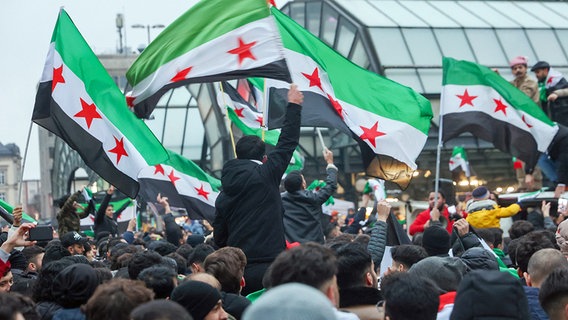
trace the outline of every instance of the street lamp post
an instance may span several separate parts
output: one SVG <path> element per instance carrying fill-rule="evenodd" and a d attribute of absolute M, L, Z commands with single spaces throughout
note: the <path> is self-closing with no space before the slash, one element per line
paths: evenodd
<path fill-rule="evenodd" d="M 165 28 L 165 25 L 161 24 L 149 25 L 137 24 L 135 24 L 130 27 L 137 29 L 141 29 L 146 28 L 147 32 L 147 44 L 149 45 L 151 41 L 151 38 L 150 29 L 160 29 Z"/>

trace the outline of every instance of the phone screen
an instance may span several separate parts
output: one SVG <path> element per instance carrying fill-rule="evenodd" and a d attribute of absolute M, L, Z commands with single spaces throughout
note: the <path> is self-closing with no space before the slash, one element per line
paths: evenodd
<path fill-rule="evenodd" d="M 558 211 L 561 212 L 565 212 L 567 210 L 568 206 L 568 199 L 563 198 L 559 198 L 558 201 Z"/>

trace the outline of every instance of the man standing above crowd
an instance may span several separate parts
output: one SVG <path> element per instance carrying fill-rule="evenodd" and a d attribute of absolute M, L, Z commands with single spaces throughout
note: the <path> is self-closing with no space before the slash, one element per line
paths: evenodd
<path fill-rule="evenodd" d="M 561 73 L 551 68 L 547 62 L 543 61 L 539 61 L 531 68 L 538 80 L 538 83 L 541 91 L 540 96 L 544 107 L 549 103 L 547 112 L 549 112 L 552 120 L 568 127 L 568 81 Z"/>
<path fill-rule="evenodd" d="M 452 233 L 453 221 L 450 221 L 448 208 L 446 204 L 445 196 L 440 192 L 438 193 L 437 206 L 434 205 L 435 199 L 435 192 L 431 192 L 428 199 L 429 203 L 429 208 L 423 211 L 417 215 L 414 221 L 411 225 L 409 229 L 409 234 L 413 235 L 424 232 L 424 230 L 432 225 L 438 224 L 436 225 L 442 226 L 440 219 L 442 215 L 448 222 L 446 226 L 446 230 L 451 234 Z"/>
<path fill-rule="evenodd" d="M 537 105 L 539 102 L 539 91 L 537 82 L 531 78 L 527 75 L 528 65 L 528 58 L 521 56 L 513 58 L 510 62 L 511 71 L 515 77 L 510 83 L 520 90 L 533 100 Z"/>
<path fill-rule="evenodd" d="M 284 185 L 286 192 L 282 194 L 282 202 L 284 209 L 284 226 L 286 238 L 290 243 L 295 242 L 303 243 L 313 241 L 324 245 L 324 235 L 321 224 L 322 206 L 337 188 L 337 168 L 333 163 L 333 153 L 326 148 L 323 152 L 324 158 L 327 163 L 327 174 L 326 185 L 322 188 L 315 192 L 306 189 L 306 181 L 300 171 L 295 171 L 289 172 L 284 181 Z"/>
<path fill-rule="evenodd" d="M 285 249 L 285 239 L 282 215 L 283 211 L 279 188 L 280 182 L 299 140 L 301 113 L 301 104 L 303 100 L 303 94 L 298 90 L 296 85 L 291 85 L 288 95 L 289 104 L 286 109 L 286 118 L 276 147 L 266 156 L 265 151 L 265 143 L 259 138 L 255 136 L 243 136 L 236 145 L 236 158 L 225 163 L 222 172 L 222 190 L 216 201 L 216 216 L 213 224 L 215 242 L 219 247 L 230 246 L 242 249 L 247 258 L 248 262 L 245 272 L 246 286 L 243 290 L 244 295 L 262 289 L 262 278 L 267 268 L 277 255 Z"/>

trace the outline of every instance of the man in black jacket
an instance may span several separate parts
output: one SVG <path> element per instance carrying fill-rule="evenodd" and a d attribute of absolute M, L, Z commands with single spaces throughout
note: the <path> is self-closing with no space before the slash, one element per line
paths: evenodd
<path fill-rule="evenodd" d="M 301 104 L 303 100 L 303 94 L 297 90 L 296 85 L 291 85 L 288 96 L 289 103 L 286 109 L 286 118 L 276 147 L 266 156 L 265 151 L 265 143 L 259 138 L 255 136 L 243 136 L 236 145 L 236 158 L 225 163 L 222 172 L 222 190 L 216 201 L 216 216 L 213 223 L 215 243 L 220 247 L 229 246 L 237 247 L 243 250 L 247 258 L 248 262 L 245 272 L 246 286 L 243 290 L 244 295 L 262 288 L 262 278 L 267 268 L 277 255 L 285 249 L 285 238 L 282 217 L 283 211 L 279 188 L 280 182 L 299 140 L 301 115 Z"/>
<path fill-rule="evenodd" d="M 337 168 L 333 163 L 333 153 L 326 148 L 323 152 L 324 158 L 327 163 L 327 177 L 326 186 L 315 192 L 306 189 L 306 182 L 300 171 L 293 171 L 288 174 L 284 181 L 284 186 L 286 190 L 282 195 L 282 202 L 284 210 L 284 226 L 286 238 L 289 242 L 296 242 L 303 243 L 313 241 L 324 245 L 324 235 L 321 224 L 321 216 L 323 215 L 321 207 L 334 192 L 337 188 Z"/>
<path fill-rule="evenodd" d="M 101 232 L 109 232 L 110 235 L 114 236 L 118 235 L 118 225 L 117 220 L 120 215 L 128 205 L 129 203 L 122 206 L 122 207 L 115 211 L 113 205 L 109 204 L 112 196 L 114 192 L 114 186 L 111 185 L 107 191 L 103 200 L 95 215 L 94 228 L 95 236 Z"/>

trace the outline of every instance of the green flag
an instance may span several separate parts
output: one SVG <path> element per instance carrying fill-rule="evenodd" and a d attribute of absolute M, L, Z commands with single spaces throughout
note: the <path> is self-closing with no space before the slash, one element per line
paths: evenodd
<path fill-rule="evenodd" d="M 45 66 L 39 85 L 32 117 L 33 121 L 61 138 L 72 148 L 78 152 L 86 164 L 94 171 L 126 195 L 134 198 L 138 191 L 137 175 L 142 168 L 165 161 L 168 154 L 145 123 L 128 110 L 124 96 L 84 39 L 66 12 L 61 9 L 52 37 Z"/>
<path fill-rule="evenodd" d="M 266 0 L 202 0 L 192 7 L 169 26 L 144 50 L 128 71 L 126 76 L 133 87 L 132 92 L 128 94 L 129 105 L 133 106 L 138 116 L 143 117 L 149 116 L 159 99 L 167 90 L 193 82 L 207 82 L 240 78 L 252 76 L 269 77 L 290 82 L 290 76 L 285 62 L 280 38 L 267 4 Z"/>
<path fill-rule="evenodd" d="M 449 170 L 452 171 L 459 167 L 463 170 L 466 176 L 466 177 L 470 177 L 471 173 L 470 172 L 469 164 L 465 150 L 463 147 L 455 146 L 451 157 L 449 161 Z"/>
<path fill-rule="evenodd" d="M 556 133 L 558 128 L 531 99 L 499 75 L 488 68 L 468 61 L 460 61 L 445 57 L 443 61 L 443 86 L 440 104 L 443 124 L 442 140 L 445 142 L 465 132 L 469 132 L 479 138 L 493 143 L 495 147 L 524 161 L 529 168 L 533 168 L 537 162 L 540 153 L 546 151 Z"/>

